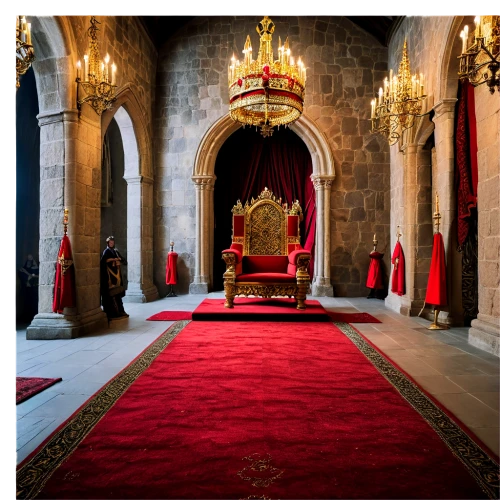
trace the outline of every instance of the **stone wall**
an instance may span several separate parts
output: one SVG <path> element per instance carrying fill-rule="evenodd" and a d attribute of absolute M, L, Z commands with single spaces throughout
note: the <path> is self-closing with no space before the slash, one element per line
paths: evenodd
<path fill-rule="evenodd" d="M 469 335 L 469 342 L 481 348 L 500 356 L 499 336 L 500 332 L 500 104 L 497 93 L 491 96 L 485 84 L 475 89 L 476 116 L 478 133 L 478 219 L 479 227 L 478 231 L 479 311 L 477 320 L 473 320 Z"/>
<path fill-rule="evenodd" d="M 326 138 L 333 153 L 336 176 L 332 187 L 331 210 L 332 237 L 331 242 L 332 283 L 336 295 L 364 296 L 367 292 L 365 285 L 373 234 L 377 233 L 380 250 L 386 252 L 386 266 L 389 262 L 389 154 L 385 139 L 370 134 L 370 103 L 387 69 L 387 49 L 347 19 L 339 17 L 302 17 L 273 17 L 276 27 L 274 34 L 274 49 L 277 50 L 277 36 L 289 36 L 293 55 L 302 56 L 307 68 L 305 114 L 314 121 Z M 249 33 L 256 58 L 259 44 L 255 28 L 262 17 L 220 17 L 196 18 L 159 52 L 157 83 L 157 113 L 155 119 L 155 194 L 156 202 L 155 225 L 155 280 L 159 288 L 164 281 L 164 265 L 171 239 L 179 256 L 179 292 L 187 292 L 194 273 L 196 203 L 194 185 L 191 179 L 196 151 L 204 135 L 213 123 L 228 112 L 227 66 L 233 53 L 240 54 Z M 166 290 L 164 284 L 160 291 L 164 294 Z"/>

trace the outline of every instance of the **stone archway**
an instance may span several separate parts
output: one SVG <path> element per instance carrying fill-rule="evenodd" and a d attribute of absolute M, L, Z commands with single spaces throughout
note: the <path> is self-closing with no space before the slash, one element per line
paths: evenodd
<path fill-rule="evenodd" d="M 113 108 L 103 115 L 102 120 L 101 133 L 102 141 L 111 120 L 114 118 L 120 130 L 124 151 L 124 178 L 127 183 L 127 236 L 128 284 L 127 293 L 124 300 L 130 302 L 149 302 L 158 298 L 158 292 L 156 287 L 153 283 L 153 241 L 152 237 L 153 217 L 153 183 L 151 153 L 151 146 L 148 142 L 147 128 L 143 118 L 145 114 L 142 110 L 132 85 L 129 84 L 121 88 Z"/>
<path fill-rule="evenodd" d="M 211 280 L 213 257 L 213 236 L 214 228 L 213 211 L 213 196 L 215 180 L 215 163 L 219 149 L 228 137 L 241 126 L 232 120 L 229 115 L 225 115 L 212 125 L 203 138 L 196 154 L 192 177 L 196 190 L 196 229 L 195 274 L 193 282 L 190 286 L 190 293 L 208 293 L 211 286 Z M 313 168 L 312 180 L 316 191 L 317 232 L 316 237 L 315 271 L 312 283 L 313 296 L 333 296 L 333 288 L 330 281 L 330 197 L 332 181 L 335 177 L 335 171 L 332 152 L 325 137 L 320 131 L 313 120 L 304 115 L 290 127 L 305 143 L 311 155 Z"/>

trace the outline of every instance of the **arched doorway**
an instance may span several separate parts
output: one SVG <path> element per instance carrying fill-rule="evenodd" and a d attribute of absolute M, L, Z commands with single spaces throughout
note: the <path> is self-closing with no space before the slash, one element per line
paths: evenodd
<path fill-rule="evenodd" d="M 225 114 L 206 132 L 199 146 L 195 159 L 192 178 L 196 191 L 196 227 L 195 272 L 194 279 L 189 288 L 190 293 L 208 293 L 212 286 L 213 268 L 214 201 L 215 165 L 218 152 L 228 137 L 241 126 Z M 312 294 L 318 296 L 333 296 L 333 290 L 330 275 L 331 270 L 330 245 L 330 198 L 332 182 L 335 177 L 335 170 L 333 156 L 328 142 L 314 121 L 305 114 L 290 127 L 305 143 L 311 156 L 312 164 L 312 178 L 316 194 L 316 241 L 314 257 L 315 262 L 314 275 L 312 281 Z"/>
<path fill-rule="evenodd" d="M 39 270 L 39 250 L 40 184 L 40 130 L 37 117 L 39 110 L 38 98 L 34 71 L 30 68 L 22 78 L 21 86 L 16 93 L 16 266 L 18 270 L 16 282 L 16 324 L 21 325 L 29 324 L 38 311 L 38 280 Z M 28 255 L 32 256 L 33 260 L 27 261 Z M 30 272 L 36 262 L 36 267 Z"/>
<path fill-rule="evenodd" d="M 127 258 L 127 210 L 123 210 L 127 205 L 127 184 L 124 178 L 124 151 L 121 132 L 114 118 L 109 125 L 104 138 L 102 153 L 101 188 L 101 231 L 100 240 L 102 249 L 106 248 L 106 238 L 112 234 L 115 238 L 115 245 L 123 257 Z M 127 287 L 127 266 L 122 266 L 122 276 L 125 288 Z"/>
<path fill-rule="evenodd" d="M 221 252 L 231 244 L 232 218 L 231 209 L 239 198 L 243 203 L 258 196 L 265 187 L 290 205 L 297 198 L 304 212 L 304 219 L 301 224 L 300 231 L 302 245 L 313 252 L 316 223 L 315 196 L 314 186 L 311 177 L 313 172 L 311 155 L 305 143 L 291 129 L 283 128 L 275 131 L 271 137 L 264 138 L 254 129 L 240 128 L 227 139 L 219 151 L 215 165 L 214 212 L 213 291 L 223 290 L 223 281 L 222 276 L 225 271 L 225 265 L 221 258 Z"/>

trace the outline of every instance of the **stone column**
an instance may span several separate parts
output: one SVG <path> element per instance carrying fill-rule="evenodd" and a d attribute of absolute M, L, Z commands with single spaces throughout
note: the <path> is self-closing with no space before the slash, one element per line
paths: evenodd
<path fill-rule="evenodd" d="M 440 321 L 446 324 L 460 324 L 462 320 L 461 289 L 456 277 L 461 275 L 459 258 L 456 252 L 456 237 L 453 233 L 455 227 L 453 223 L 456 216 L 456 198 L 454 188 L 454 139 L 455 117 L 455 105 L 457 98 L 447 98 L 434 105 L 435 140 L 437 171 L 433 177 L 438 180 L 432 189 L 432 196 L 434 201 L 436 192 L 439 196 L 440 212 L 442 217 L 440 227 L 444 242 L 447 268 L 448 304 L 448 311 L 441 312 L 439 317 Z"/>
<path fill-rule="evenodd" d="M 333 296 L 333 288 L 330 277 L 330 198 L 333 176 L 328 176 L 312 175 L 311 178 L 313 182 L 316 193 L 316 247 L 314 267 L 314 276 L 312 280 L 312 296 Z"/>
<path fill-rule="evenodd" d="M 196 194 L 196 238 L 195 261 L 195 274 L 194 279 L 189 288 L 190 294 L 204 294 L 208 293 L 210 285 L 210 278 L 211 256 L 213 256 L 213 201 L 215 176 L 207 175 L 193 175 L 191 178 L 195 184 Z"/>
<path fill-rule="evenodd" d="M 98 236 L 99 232 L 100 174 L 99 156 L 96 152 L 98 148 L 98 132 L 94 124 L 79 122 L 77 110 L 71 109 L 37 115 L 41 129 L 40 175 L 40 271 L 39 312 L 27 329 L 27 339 L 74 338 L 107 325 L 107 319 L 100 306 L 99 283 L 99 245 Z M 71 241 L 75 272 L 77 304 L 75 308 L 65 309 L 63 314 L 52 313 L 56 261 L 63 233 L 63 216 L 65 206 L 69 211 L 68 235 Z"/>
<path fill-rule="evenodd" d="M 153 179 L 141 175 L 137 176 L 124 176 L 127 183 L 127 256 L 128 288 L 123 302 L 148 302 L 158 299 L 158 291 L 153 282 L 153 262 L 152 255 L 153 251 L 152 232 L 152 193 Z"/>

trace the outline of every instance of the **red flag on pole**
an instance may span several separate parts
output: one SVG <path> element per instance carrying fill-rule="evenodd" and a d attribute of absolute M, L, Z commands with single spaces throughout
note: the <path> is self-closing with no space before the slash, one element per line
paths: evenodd
<path fill-rule="evenodd" d="M 394 293 L 400 296 L 404 295 L 405 291 L 405 263 L 403 250 L 400 242 L 398 241 L 396 244 L 392 257 L 392 263 L 394 267 L 392 275 L 391 290 Z"/>
<path fill-rule="evenodd" d="M 71 308 L 76 306 L 75 279 L 71 247 L 69 237 L 65 234 L 62 239 L 56 265 L 56 271 L 53 306 L 53 312 L 62 313 L 65 307 Z"/>
<path fill-rule="evenodd" d="M 446 272 L 445 252 L 443 238 L 439 232 L 434 235 L 432 256 L 426 293 L 425 302 L 436 306 L 437 308 L 447 306 L 447 295 Z"/>

